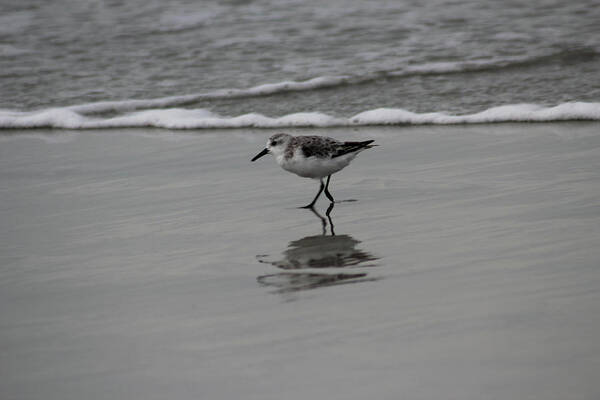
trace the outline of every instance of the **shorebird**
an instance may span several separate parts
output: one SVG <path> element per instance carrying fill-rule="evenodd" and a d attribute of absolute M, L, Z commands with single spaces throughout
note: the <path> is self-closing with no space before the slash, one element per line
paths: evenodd
<path fill-rule="evenodd" d="M 332 175 L 346 167 L 356 156 L 360 151 L 376 146 L 371 144 L 374 140 L 355 142 L 341 142 L 332 138 L 320 136 L 294 136 L 283 133 L 279 133 L 270 137 L 267 142 L 266 147 L 250 161 L 254 161 L 267 154 L 273 154 L 277 163 L 285 170 L 306 178 L 319 179 L 320 183 L 319 191 L 311 203 L 301 208 L 312 208 L 323 191 L 329 200 L 334 204 L 334 199 L 328 189 Z M 328 177 L 326 183 L 322 182 L 324 177 Z"/>

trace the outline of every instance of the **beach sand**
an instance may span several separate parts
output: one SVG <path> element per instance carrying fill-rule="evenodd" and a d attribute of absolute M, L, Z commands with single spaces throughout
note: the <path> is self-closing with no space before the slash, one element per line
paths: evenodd
<path fill-rule="evenodd" d="M 600 393 L 600 124 L 588 122 L 544 124 L 366 127 L 351 129 L 287 129 L 291 134 L 323 134 L 346 140 L 375 139 L 380 146 L 360 154 L 349 167 L 332 177 L 331 192 L 340 201 L 330 213 L 336 236 L 311 211 L 295 208 L 311 201 L 319 184 L 282 171 L 269 156 L 251 164 L 250 158 L 262 149 L 271 130 L 214 130 L 174 131 L 150 129 L 69 131 L 55 130 L 4 131 L 0 137 L 0 372 L 0 393 L 4 399 L 357 399 L 599 399 Z M 329 203 L 322 197 L 316 208 L 323 217 Z"/>

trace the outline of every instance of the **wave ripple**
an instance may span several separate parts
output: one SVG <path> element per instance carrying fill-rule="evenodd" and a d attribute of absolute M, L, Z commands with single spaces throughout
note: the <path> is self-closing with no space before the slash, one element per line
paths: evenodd
<path fill-rule="evenodd" d="M 275 128 L 298 127 L 315 127 L 364 126 L 372 125 L 469 124 L 515 122 L 546 122 L 579 120 L 600 121 L 600 103 L 570 102 L 551 107 L 545 107 L 533 104 L 514 104 L 495 107 L 474 114 L 460 115 L 451 115 L 440 112 L 416 113 L 402 109 L 380 108 L 363 112 L 348 118 L 337 117 L 318 112 L 294 113 L 279 117 L 270 117 L 255 113 L 251 113 L 232 117 L 222 116 L 205 109 L 189 109 L 179 108 L 143 110 L 111 117 L 92 117 L 76 111 L 73 107 L 46 109 L 39 111 L 26 112 L 6 110 L 0 110 L 0 128 L 9 129 L 55 128 L 68 129 L 101 129 L 150 127 L 172 129 Z"/>

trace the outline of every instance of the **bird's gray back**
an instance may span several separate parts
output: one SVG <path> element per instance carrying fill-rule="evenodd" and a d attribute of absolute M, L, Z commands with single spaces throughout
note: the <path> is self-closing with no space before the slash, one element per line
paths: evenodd
<path fill-rule="evenodd" d="M 299 136 L 292 138 L 285 152 L 285 158 L 292 158 L 296 150 L 300 149 L 305 157 L 309 157 L 314 156 L 318 158 L 330 158 L 340 144 L 340 142 L 332 138 L 319 136 Z"/>

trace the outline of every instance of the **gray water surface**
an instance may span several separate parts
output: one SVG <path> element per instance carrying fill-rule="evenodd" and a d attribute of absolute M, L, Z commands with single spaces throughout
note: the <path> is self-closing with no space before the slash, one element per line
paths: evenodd
<path fill-rule="evenodd" d="M 253 112 L 274 116 L 306 111 L 318 111 L 345 117 L 379 107 L 404 108 L 414 112 L 446 111 L 456 113 L 477 112 L 496 105 L 527 103 L 554 105 L 569 101 L 598 101 L 600 88 L 597 72 L 600 65 L 600 9 L 594 0 L 517 2 L 511 1 L 434 0 L 401 2 L 375 1 L 202 1 L 150 1 L 100 2 L 25 0 L 0 4 L 0 108 L 24 110 L 128 99 L 149 99 L 205 92 L 216 89 L 253 87 L 260 84 L 303 80 L 326 76 L 347 76 L 358 83 L 335 85 L 330 89 L 255 98 L 200 101 L 187 106 L 210 109 L 220 114 L 232 116 Z"/>
<path fill-rule="evenodd" d="M 296 207 L 310 201 L 319 185 L 281 170 L 269 157 L 249 163 L 271 132 L 227 131 L 178 132 L 143 130 L 17 132 L 0 137 L 0 392 L 5 399 L 209 399 L 406 398 L 593 400 L 600 396 L 597 372 L 600 366 L 600 247 L 600 142 L 594 122 L 555 124 L 507 124 L 443 127 L 328 129 L 327 134 L 346 139 L 373 138 L 380 146 L 361 153 L 348 168 L 333 177 L 330 190 L 339 201 L 330 213 L 335 235 L 326 216 L 327 201 L 317 202 L 319 216 Z M 324 134 L 320 129 L 293 132 Z"/>

